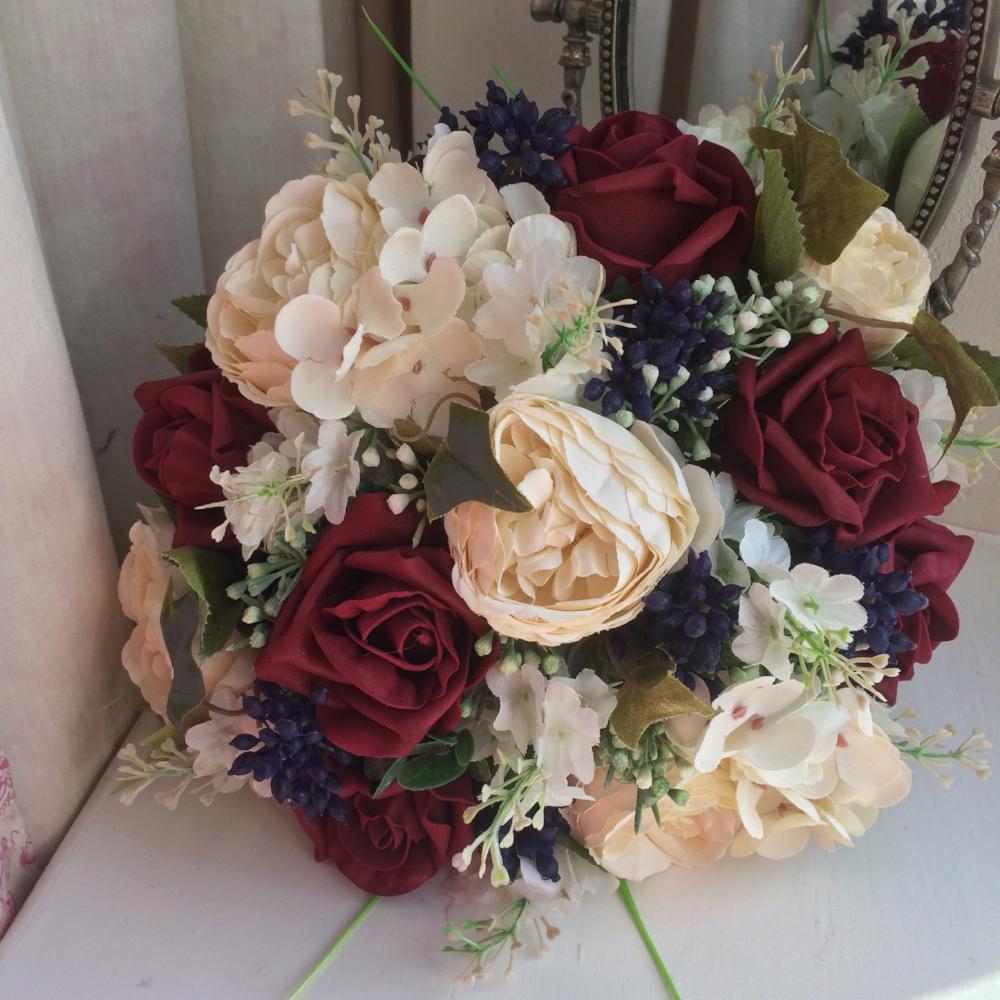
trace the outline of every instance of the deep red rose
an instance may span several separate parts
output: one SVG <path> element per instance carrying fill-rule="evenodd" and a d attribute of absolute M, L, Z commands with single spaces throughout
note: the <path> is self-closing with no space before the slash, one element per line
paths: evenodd
<path fill-rule="evenodd" d="M 223 500 L 223 491 L 208 478 L 214 464 L 227 471 L 246 464 L 248 450 L 274 427 L 265 408 L 243 397 L 236 386 L 224 378 L 219 368 L 211 366 L 166 379 L 142 383 L 133 394 L 143 411 L 133 436 L 133 459 L 137 472 L 144 482 L 176 505 L 173 545 L 212 546 L 211 531 L 224 520 L 220 509 L 196 510 L 198 506 Z M 223 544 L 236 545 L 231 531 Z M 198 351 L 193 362 L 200 363 Z"/>
<path fill-rule="evenodd" d="M 898 683 L 913 677 L 915 663 L 929 663 L 933 650 L 942 642 L 952 640 L 958 636 L 959 620 L 957 608 L 947 592 L 967 561 L 973 547 L 973 538 L 953 533 L 946 526 L 922 519 L 898 531 L 890 540 L 890 558 L 885 571 L 898 569 L 911 570 L 912 576 L 911 585 L 929 599 L 929 604 L 923 611 L 901 618 L 903 632 L 916 644 L 914 649 L 898 656 L 899 676 L 882 680 L 878 689 L 894 705 Z"/>
<path fill-rule="evenodd" d="M 412 508 L 397 516 L 388 509 L 385 494 L 364 494 L 352 503 L 342 524 L 329 528 L 308 558 L 301 581 L 285 603 L 256 665 L 258 676 L 304 695 L 319 687 L 327 690 L 327 701 L 316 709 L 318 722 L 331 742 L 357 756 L 394 757 L 405 755 L 432 730 L 449 731 L 459 722 L 461 696 L 479 681 L 493 661 L 475 654 L 474 644 L 489 628 L 456 594 L 451 583 L 453 563 L 439 525 L 427 530 L 417 549 L 410 545 L 420 517 Z"/>
<path fill-rule="evenodd" d="M 838 543 L 855 546 L 878 539 L 927 515 L 939 515 L 958 490 L 953 483 L 932 484 L 918 433 L 918 410 L 904 398 L 894 378 L 870 367 L 859 330 L 851 330 L 838 342 L 835 330 L 809 337 L 787 350 L 770 366 L 761 370 L 751 358 L 742 361 L 720 448 L 722 463 L 745 498 L 773 510 L 802 528 L 832 522 Z"/>
<path fill-rule="evenodd" d="M 634 283 L 644 268 L 669 286 L 681 278 L 693 278 L 702 273 L 727 274 L 740 263 L 751 245 L 756 198 L 753 182 L 735 155 L 722 146 L 683 134 L 671 121 L 649 113 L 626 111 L 603 118 L 590 132 L 577 126 L 568 136 L 577 145 L 558 160 L 568 182 L 551 196 L 554 214 L 575 228 L 579 253 L 598 259 L 605 267 L 609 285 L 621 275 Z"/>
<path fill-rule="evenodd" d="M 372 797 L 372 787 L 359 775 L 353 772 L 343 776 L 344 788 L 339 794 L 346 806 L 347 818 L 342 823 L 328 816 L 312 821 L 305 820 L 300 810 L 295 810 L 299 821 L 314 843 L 316 861 L 331 860 L 349 880 L 368 893 L 383 896 L 401 895 L 413 891 L 450 863 L 453 856 L 469 844 L 473 831 L 462 819 L 464 810 L 475 801 L 471 781 L 465 776 L 442 787 L 425 791 L 407 791 L 394 783 L 376 799 Z"/>

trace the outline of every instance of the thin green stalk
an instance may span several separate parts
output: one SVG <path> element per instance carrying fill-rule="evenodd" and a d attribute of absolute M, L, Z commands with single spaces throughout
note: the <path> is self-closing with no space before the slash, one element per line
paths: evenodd
<path fill-rule="evenodd" d="M 373 20 L 363 6 L 362 11 L 369 25 L 382 43 L 413 82 L 439 112 L 442 110 L 442 105 L 433 95 L 426 86 L 416 75 L 414 71 L 390 41 L 385 34 Z"/>
<path fill-rule="evenodd" d="M 289 996 L 288 1000 L 296 1000 L 304 994 L 318 978 L 326 967 L 347 943 L 382 897 L 373 894 L 368 900 L 365 905 L 308 974 L 299 984 Z"/>
<path fill-rule="evenodd" d="M 495 62 L 491 65 L 498 76 L 511 95 L 516 95 L 517 91 L 512 84 L 500 66 Z"/>
<path fill-rule="evenodd" d="M 661 956 L 638 910 L 627 881 L 623 879 L 619 881 L 617 890 L 666 988 L 671 1000 L 682 1000 Z"/>

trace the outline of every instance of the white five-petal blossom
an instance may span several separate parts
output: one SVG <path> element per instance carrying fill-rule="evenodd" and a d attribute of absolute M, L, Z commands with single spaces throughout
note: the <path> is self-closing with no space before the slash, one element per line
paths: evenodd
<path fill-rule="evenodd" d="M 546 805 L 567 806 L 575 798 L 579 797 L 579 789 L 569 787 L 568 778 L 575 777 L 583 786 L 593 778 L 595 771 L 594 748 L 599 741 L 601 728 L 597 713 L 592 709 L 584 706 L 578 693 L 557 677 L 548 683 L 542 707 L 543 721 L 542 730 L 536 745 L 536 753 L 539 764 L 547 774 Z"/>
<path fill-rule="evenodd" d="M 762 577 L 769 578 L 782 574 L 776 571 L 788 570 L 790 563 L 790 551 L 787 542 L 780 536 L 776 535 L 774 526 L 756 518 L 750 518 L 745 523 L 743 537 L 739 544 L 739 553 L 744 564 L 758 572 Z"/>
<path fill-rule="evenodd" d="M 360 466 L 355 456 L 363 430 L 349 433 L 345 424 L 340 420 L 323 421 L 319 427 L 317 447 L 304 456 L 301 465 L 302 471 L 311 481 L 304 500 L 304 509 L 307 514 L 320 510 L 331 524 L 340 524 L 344 519 L 348 503 L 356 494 L 360 481 Z"/>
<path fill-rule="evenodd" d="M 760 583 L 753 583 L 747 594 L 740 598 L 738 620 L 741 630 L 732 645 L 733 653 L 748 664 L 761 665 L 777 678 L 787 680 L 791 677 L 792 669 L 790 654 L 792 643 L 785 630 L 785 608 L 773 599 L 767 587 Z"/>
<path fill-rule="evenodd" d="M 486 675 L 486 683 L 490 691 L 499 699 L 500 707 L 493 725 L 494 730 L 510 732 L 518 751 L 523 754 L 537 741 L 542 725 L 542 704 L 546 686 L 545 679 L 536 666 L 524 665 L 512 673 L 506 673 L 494 666 Z"/>
<path fill-rule="evenodd" d="M 856 577 L 846 574 L 831 575 L 824 568 L 808 563 L 800 563 L 791 569 L 786 576 L 770 582 L 770 595 L 786 606 L 803 627 L 814 632 L 847 630 L 856 631 L 864 627 L 867 620 L 867 613 L 860 603 L 864 593 L 863 585 Z"/>

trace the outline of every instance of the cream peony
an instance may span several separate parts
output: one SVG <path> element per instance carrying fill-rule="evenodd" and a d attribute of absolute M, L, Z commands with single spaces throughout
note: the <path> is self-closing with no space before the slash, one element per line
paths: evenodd
<path fill-rule="evenodd" d="M 615 422 L 574 405 L 540 397 L 514 395 L 497 404 L 490 413 L 493 452 L 504 471 L 534 506 L 530 512 L 517 514 L 474 502 L 463 503 L 446 515 L 445 524 L 455 565 L 453 580 L 459 595 L 501 635 L 557 646 L 630 621 L 641 612 L 642 600 L 690 546 L 699 524 L 699 514 L 678 463 L 665 451 L 654 452 Z"/>
<path fill-rule="evenodd" d="M 385 239 L 377 208 L 367 194 L 368 179 L 361 172 L 345 180 L 332 180 L 316 174 L 286 183 L 267 203 L 262 235 L 236 253 L 227 264 L 208 307 L 207 344 L 215 362 L 248 398 L 269 407 L 291 404 L 290 376 L 296 361 L 279 346 L 274 333 L 276 319 L 286 302 L 309 292 L 341 305 L 360 276 L 376 263 L 378 251 Z"/>
<path fill-rule="evenodd" d="M 832 265 L 821 265 L 804 254 L 801 263 L 802 270 L 831 293 L 831 305 L 835 308 L 873 319 L 907 324 L 912 322 L 924 301 L 931 285 L 930 262 L 926 248 L 906 230 L 889 208 L 879 207 L 869 218 Z M 906 335 L 906 331 L 860 326 L 869 355 L 876 357 L 888 351 Z"/>
<path fill-rule="evenodd" d="M 721 859 L 729 848 L 739 827 L 735 806 L 735 787 L 723 775 L 695 774 L 682 786 L 690 793 L 687 803 L 680 807 L 667 796 L 658 802 L 659 824 L 650 809 L 644 809 L 638 834 L 634 827 L 636 785 L 616 782 L 606 789 L 604 772 L 600 772 L 586 790 L 592 798 L 577 800 L 566 813 L 574 837 L 584 845 L 599 864 L 619 878 L 638 881 L 663 871 L 672 864 L 687 867 L 705 866 Z"/>

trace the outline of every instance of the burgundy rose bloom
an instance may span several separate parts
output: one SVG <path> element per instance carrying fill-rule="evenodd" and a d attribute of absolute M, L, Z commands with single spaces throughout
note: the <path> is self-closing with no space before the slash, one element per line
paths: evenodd
<path fill-rule="evenodd" d="M 440 526 L 430 528 L 417 548 L 410 545 L 420 517 L 412 508 L 397 516 L 388 509 L 385 494 L 364 494 L 350 505 L 344 522 L 327 530 L 309 557 L 300 582 L 284 604 L 266 647 L 256 662 L 257 676 L 307 696 L 317 686 L 327 690 L 327 701 L 316 708 L 317 720 L 331 742 L 357 756 L 394 757 L 405 755 L 432 730 L 449 731 L 459 722 L 461 697 L 482 678 L 493 659 L 477 656 L 474 642 L 489 630 L 487 624 L 470 610 L 453 589 L 451 579 L 453 564 Z"/>
<path fill-rule="evenodd" d="M 801 527 L 810 528 L 832 521 L 837 542 L 849 547 L 879 539 L 928 515 L 940 514 L 958 490 L 953 483 L 932 484 L 918 433 L 918 410 L 905 398 L 893 377 L 870 367 L 859 330 L 850 331 L 838 342 L 835 330 L 809 337 L 787 350 L 771 366 L 760 369 L 752 359 L 744 359 L 739 370 L 734 397 L 728 405 L 725 433 L 719 443 L 722 464 L 746 499 L 774 511 Z"/>
<path fill-rule="evenodd" d="M 649 270 L 666 285 L 704 273 L 726 275 L 740 263 L 751 245 L 756 197 L 753 183 L 736 156 L 724 147 L 683 134 L 672 122 L 656 115 L 631 110 L 606 117 L 589 132 L 579 126 L 567 136 L 577 144 L 558 160 L 568 183 L 552 194 L 553 213 L 576 230 L 578 251 L 603 263 L 609 285 L 622 275 L 634 284 L 643 268 Z"/>
<path fill-rule="evenodd" d="M 882 680 L 878 689 L 894 705 L 898 683 L 913 677 L 915 663 L 929 663 L 933 650 L 942 642 L 952 640 L 958 636 L 959 622 L 957 608 L 947 592 L 967 561 L 973 546 L 973 538 L 954 533 L 944 526 L 922 518 L 897 532 L 889 541 L 890 557 L 886 570 L 910 570 L 912 574 L 911 586 L 928 598 L 929 604 L 923 611 L 902 617 L 900 621 L 904 633 L 916 644 L 914 649 L 898 656 L 899 676 Z"/>
<path fill-rule="evenodd" d="M 317 861 L 331 860 L 349 880 L 368 893 L 383 896 L 401 895 L 413 891 L 450 863 L 453 856 L 469 844 L 473 833 L 462 817 L 464 810 L 475 801 L 471 781 L 466 776 L 442 787 L 425 791 L 407 791 L 394 783 L 376 799 L 369 784 L 354 772 L 343 776 L 344 786 L 339 795 L 348 810 L 346 820 L 340 823 L 329 816 L 308 822 L 297 809 L 295 814 L 313 842 Z"/>
<path fill-rule="evenodd" d="M 220 509 L 196 510 L 198 506 L 223 500 L 223 491 L 209 479 L 213 465 L 227 471 L 246 464 L 248 450 L 274 428 L 265 408 L 245 398 L 234 384 L 225 379 L 218 368 L 211 366 L 166 379 L 143 383 L 133 393 L 143 412 L 133 435 L 133 459 L 137 472 L 144 482 L 176 505 L 174 546 L 213 546 L 211 531 L 224 519 Z M 223 544 L 236 545 L 231 531 Z M 192 358 L 200 364 L 199 351 Z"/>

